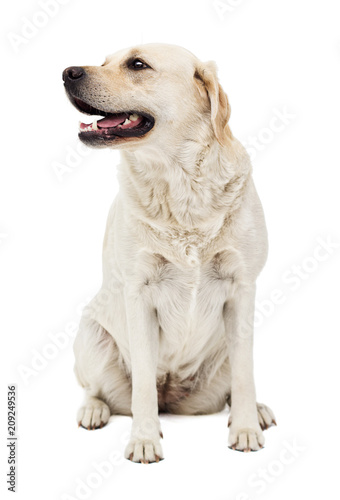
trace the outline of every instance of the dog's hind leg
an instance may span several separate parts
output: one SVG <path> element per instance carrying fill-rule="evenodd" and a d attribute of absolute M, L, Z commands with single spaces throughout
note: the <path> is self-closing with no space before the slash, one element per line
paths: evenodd
<path fill-rule="evenodd" d="M 100 428 L 107 424 L 111 414 L 131 415 L 131 382 L 126 372 L 117 346 L 111 335 L 99 324 L 94 320 L 83 318 L 74 344 L 75 362 L 75 372 L 80 385 L 85 389 L 86 395 L 85 400 L 77 415 L 78 424 L 90 430 Z"/>

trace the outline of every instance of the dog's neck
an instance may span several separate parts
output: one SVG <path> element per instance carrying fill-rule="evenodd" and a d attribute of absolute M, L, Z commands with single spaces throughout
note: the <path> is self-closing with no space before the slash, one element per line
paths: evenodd
<path fill-rule="evenodd" d="M 243 190 L 251 170 L 250 163 L 243 147 L 234 139 L 230 141 L 230 147 L 221 147 L 216 140 L 212 140 L 203 145 L 193 140 L 183 140 L 177 148 L 171 147 L 171 153 L 166 152 L 166 143 L 162 148 L 145 147 L 135 151 L 123 151 L 119 174 L 120 186 L 125 198 L 129 200 L 128 206 L 133 212 L 133 216 L 155 228 L 187 232 L 215 233 L 221 228 L 225 220 L 238 208 Z"/>

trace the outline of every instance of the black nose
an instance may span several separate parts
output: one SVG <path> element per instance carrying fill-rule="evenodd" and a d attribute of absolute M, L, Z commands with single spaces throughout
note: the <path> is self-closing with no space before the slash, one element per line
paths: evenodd
<path fill-rule="evenodd" d="M 63 72 L 62 77 L 64 82 L 67 80 L 79 80 L 84 77 L 85 73 L 84 69 L 80 67 L 67 67 Z"/>

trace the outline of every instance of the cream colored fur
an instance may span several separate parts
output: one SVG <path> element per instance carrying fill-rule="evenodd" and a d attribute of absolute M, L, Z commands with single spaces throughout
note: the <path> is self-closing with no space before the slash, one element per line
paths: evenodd
<path fill-rule="evenodd" d="M 144 137 L 119 141 L 111 146 L 121 149 L 119 172 L 120 189 L 108 216 L 103 252 L 103 286 L 84 312 L 74 347 L 76 361 L 75 372 L 86 393 L 86 400 L 78 415 L 79 423 L 88 429 L 106 425 L 111 413 L 133 415 L 131 438 L 125 456 L 136 462 L 151 462 L 163 457 L 160 441 L 159 410 L 183 414 L 201 414 L 221 411 L 227 402 L 231 405 L 229 443 L 232 448 L 245 451 L 258 450 L 264 443 L 262 429 L 276 422 L 270 409 L 256 403 L 253 373 L 253 322 L 256 279 L 265 262 L 267 254 L 267 237 L 263 211 L 252 180 L 252 169 L 247 152 L 232 135 L 228 124 L 230 108 L 227 98 L 218 82 L 214 63 L 201 62 L 187 50 L 175 46 L 151 44 L 127 49 L 109 57 L 103 67 L 86 67 L 92 82 L 87 94 L 94 106 L 103 101 L 109 110 L 135 109 L 147 112 L 155 118 L 155 127 Z M 154 70 L 131 76 L 122 63 L 132 55 L 143 58 Z"/>

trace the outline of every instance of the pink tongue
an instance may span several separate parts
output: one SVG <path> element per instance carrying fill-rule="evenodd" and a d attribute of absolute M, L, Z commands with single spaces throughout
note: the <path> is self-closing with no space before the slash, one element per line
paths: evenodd
<path fill-rule="evenodd" d="M 122 113 L 120 114 L 106 117 L 98 121 L 97 124 L 98 128 L 108 128 L 115 127 L 118 125 L 123 123 L 127 117 L 126 113 Z"/>

